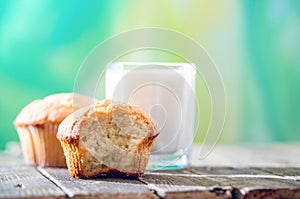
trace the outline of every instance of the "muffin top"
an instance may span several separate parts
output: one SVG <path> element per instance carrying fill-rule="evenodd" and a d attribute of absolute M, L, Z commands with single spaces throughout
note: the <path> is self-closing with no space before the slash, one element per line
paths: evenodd
<path fill-rule="evenodd" d="M 58 137 L 62 139 L 66 138 L 71 138 L 78 139 L 79 135 L 80 125 L 88 120 L 93 121 L 99 121 L 102 127 L 110 128 L 110 127 L 115 125 L 118 130 L 127 129 L 123 131 L 130 135 L 124 137 L 130 137 L 134 136 L 134 132 L 138 132 L 137 129 L 132 130 L 134 122 L 137 122 L 136 126 L 140 126 L 139 129 L 145 129 L 141 133 L 151 132 L 151 137 L 156 137 L 158 133 L 158 124 L 146 113 L 140 108 L 131 104 L 115 102 L 111 100 L 103 100 L 99 101 L 96 101 L 91 105 L 81 109 L 75 112 L 64 120 L 60 125 L 58 133 Z M 112 135 L 113 130 L 106 130 Z M 117 130 L 116 134 L 121 134 Z M 111 141 L 113 142 L 117 140 L 116 139 Z M 117 135 L 113 137 L 116 138 Z"/>
<path fill-rule="evenodd" d="M 74 111 L 85 106 L 93 104 L 94 99 L 90 97 L 78 94 L 72 93 L 62 93 L 60 94 L 55 94 L 47 96 L 43 99 L 35 100 L 30 103 L 26 106 L 21 111 L 14 122 L 14 126 L 38 125 L 42 125 L 46 123 L 60 124 L 62 120 L 63 120 Z"/>

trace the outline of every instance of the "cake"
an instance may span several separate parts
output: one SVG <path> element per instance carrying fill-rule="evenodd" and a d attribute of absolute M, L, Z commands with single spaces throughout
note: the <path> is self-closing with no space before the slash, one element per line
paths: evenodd
<path fill-rule="evenodd" d="M 114 103 L 110 100 L 104 100 L 95 103 L 94 105 L 80 109 L 67 117 L 59 126 L 57 137 L 60 141 L 65 154 L 70 175 L 77 178 L 89 178 L 104 175 L 129 176 L 134 177 L 143 175 L 148 162 L 151 149 L 158 134 L 157 129 L 157 124 L 146 113 L 136 106 L 123 103 Z"/>
<path fill-rule="evenodd" d="M 47 96 L 43 99 L 35 100 L 24 107 L 15 120 L 14 124 L 19 136 L 25 161 L 28 165 L 35 165 L 49 167 L 66 167 L 66 163 L 64 154 L 60 144 L 56 137 L 59 124 L 69 115 L 75 110 L 93 104 L 93 99 L 84 95 L 69 93 L 63 93 L 61 94 L 55 94 Z"/>

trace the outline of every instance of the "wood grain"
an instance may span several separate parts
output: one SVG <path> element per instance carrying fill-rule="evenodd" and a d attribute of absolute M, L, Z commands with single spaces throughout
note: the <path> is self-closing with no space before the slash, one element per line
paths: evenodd
<path fill-rule="evenodd" d="M 263 167 L 265 168 L 261 168 L 261 170 L 277 175 L 282 176 L 289 177 L 294 179 L 300 181 L 300 167 L 296 168 L 296 167 L 289 168 L 285 168 L 275 167 L 277 168 Z"/>
<path fill-rule="evenodd" d="M 27 198 L 25 197 L 32 198 L 65 198 L 65 195 L 63 191 L 50 181 L 48 180 L 38 172 L 37 173 L 36 169 L 33 167 L 22 166 L 24 167 L 0 167 L 0 198 Z"/>
<path fill-rule="evenodd" d="M 18 157 L 0 153 L 0 198 L 115 198 L 300 198 L 300 154 L 300 149 L 299 144 L 286 144 L 259 146 L 247 145 L 249 146 L 219 146 L 205 159 L 194 158 L 192 162 L 194 166 L 186 169 L 176 170 L 152 171 L 147 171 L 144 176 L 137 179 L 102 177 L 91 179 L 75 179 L 70 176 L 67 169 L 53 168 L 38 168 L 26 166 L 22 160 Z M 197 147 L 194 147 L 194 153 L 197 153 Z"/>
<path fill-rule="evenodd" d="M 186 173 L 188 170 L 181 170 L 184 172 L 179 173 L 169 172 L 171 173 L 163 172 L 150 172 L 144 176 L 139 178 L 144 183 L 148 184 L 149 189 L 153 190 L 157 193 L 159 197 L 164 198 L 231 198 L 231 187 L 220 187 L 218 182 L 209 179 L 198 175 L 194 175 L 190 173 Z"/>
<path fill-rule="evenodd" d="M 226 175 L 267 175 L 271 175 L 270 173 L 260 169 L 261 168 L 256 168 L 252 167 L 248 168 L 249 167 L 235 167 L 237 168 L 231 167 L 193 167 L 189 170 L 193 173 L 194 173 L 205 176 L 210 176 L 219 175 L 217 176 Z"/>
<path fill-rule="evenodd" d="M 233 145 L 218 145 L 209 153 L 207 157 L 201 159 L 201 145 L 194 145 L 192 152 L 192 166 L 225 167 L 300 167 L 300 145 L 299 141 L 294 143 L 289 143 L 255 144 Z"/>
<path fill-rule="evenodd" d="M 91 179 L 77 179 L 70 177 L 69 173 L 67 169 L 59 168 L 38 168 L 40 172 L 56 184 L 66 193 L 68 197 L 75 198 L 129 198 L 157 198 L 157 196 L 152 192 L 148 190 L 147 186 L 135 179 L 110 178 L 106 177 L 102 177 Z"/>
<path fill-rule="evenodd" d="M 263 175 L 260 174 L 256 175 L 228 175 L 227 177 L 223 175 L 217 176 L 218 175 L 206 177 L 219 183 L 222 186 L 228 186 L 232 187 L 233 191 L 233 195 L 238 198 L 263 198 L 267 197 L 274 198 L 300 198 L 300 182 L 290 178 L 269 174 L 271 175 Z"/>

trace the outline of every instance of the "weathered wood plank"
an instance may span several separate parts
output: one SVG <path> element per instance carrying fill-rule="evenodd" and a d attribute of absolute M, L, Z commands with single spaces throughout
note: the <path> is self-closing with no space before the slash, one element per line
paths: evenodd
<path fill-rule="evenodd" d="M 206 177 L 219 183 L 222 186 L 229 186 L 233 187 L 233 196 L 240 198 L 262 198 L 267 196 L 271 198 L 300 198 L 300 182 L 295 180 L 279 176 L 273 175 L 252 175 L 244 176 L 236 175 L 232 175 L 229 177 L 220 176 L 216 176 Z"/>
<path fill-rule="evenodd" d="M 187 168 L 175 170 L 148 170 L 144 173 L 146 174 L 150 174 L 152 173 L 157 174 L 161 173 L 162 174 L 166 173 L 167 174 L 191 174 L 191 167 L 189 167 Z"/>
<path fill-rule="evenodd" d="M 271 174 L 282 176 L 293 178 L 299 181 L 300 181 L 300 168 L 296 168 L 296 167 L 291 168 L 283 167 L 285 168 L 280 167 L 274 168 L 269 167 L 265 167 L 263 168 L 259 168 L 262 170 L 266 172 L 273 173 Z"/>
<path fill-rule="evenodd" d="M 20 158 L 4 155 L 0 153 L 0 198 L 18 198 L 22 197 L 53 198 L 66 197 L 79 198 L 157 198 L 157 196 L 149 190 L 154 190 L 160 197 L 169 198 L 180 198 L 184 197 L 195 198 L 203 197 L 208 198 L 265 198 L 269 197 L 276 198 L 300 198 L 300 154 L 300 149 L 299 144 L 292 144 L 257 146 L 217 146 L 213 152 L 205 159 L 194 159 L 193 163 L 196 167 L 181 170 L 163 171 L 156 171 L 146 172 L 146 175 L 137 180 L 110 178 L 102 178 L 83 180 L 71 178 L 66 169 L 46 168 L 39 168 L 39 172 L 32 167 L 22 166 L 15 167 L 24 164 Z M 194 154 L 198 155 L 197 146 L 194 149 Z"/>
<path fill-rule="evenodd" d="M 291 177 L 293 175 L 291 174 L 298 175 L 298 168 L 250 168 L 214 167 L 192 167 L 191 172 L 199 174 L 217 182 L 222 186 L 229 186 L 233 187 L 233 196 L 237 198 L 263 198 L 268 196 L 274 198 L 295 198 L 299 197 L 300 189 L 300 182 L 297 182 L 295 178 Z"/>
<path fill-rule="evenodd" d="M 268 144 L 257 144 L 239 145 L 241 146 L 233 145 L 218 145 L 204 158 L 200 157 L 201 151 L 201 145 L 194 145 L 192 152 L 192 166 L 201 166 L 216 167 L 220 166 L 227 167 L 300 167 L 300 148 L 300 143 Z"/>
<path fill-rule="evenodd" d="M 57 168 L 38 168 L 41 173 L 47 177 L 61 188 L 69 197 L 74 198 L 81 198 L 79 197 L 88 198 L 157 198 L 157 196 L 152 192 L 148 190 L 147 186 L 135 179 L 131 179 L 113 178 L 102 177 L 91 179 L 77 179 L 70 177 L 69 173 L 67 169 Z"/>
<path fill-rule="evenodd" d="M 172 172 L 169 173 L 165 172 L 148 172 L 145 176 L 138 178 L 143 182 L 147 184 L 149 188 L 155 191 L 160 197 L 165 198 L 184 198 L 182 197 L 191 198 L 231 198 L 231 187 L 220 187 L 218 182 L 209 179 L 204 177 L 202 177 L 196 174 L 190 174 L 192 173 L 186 174 L 187 170 L 182 170 L 178 173 Z"/>
<path fill-rule="evenodd" d="M 270 173 L 265 171 L 258 168 L 238 167 L 235 168 L 231 167 L 193 167 L 189 170 L 193 173 L 195 173 L 204 176 L 212 176 L 217 175 L 215 176 L 237 175 L 241 175 L 239 176 L 248 175 L 271 175 Z"/>
<path fill-rule="evenodd" d="M 54 184 L 43 176 L 33 167 L 24 166 L 22 167 L 0 167 L 0 198 L 65 198 L 65 193 Z"/>
<path fill-rule="evenodd" d="M 283 199 L 299 199 L 300 197 L 300 193 L 299 189 L 257 189 L 255 190 L 243 190 L 242 195 L 238 194 L 238 193 L 236 194 L 237 198 L 254 199 L 266 199 L 264 198 L 270 199 L 274 198 Z"/>
<path fill-rule="evenodd" d="M 26 166 L 25 162 L 24 161 L 22 156 L 17 156 L 11 155 L 7 153 L 4 153 L 0 151 L 0 167 L 11 167 L 22 166 Z"/>
<path fill-rule="evenodd" d="M 187 195 L 196 197 L 205 196 L 207 197 L 207 190 L 211 190 L 213 187 L 220 192 L 232 190 L 232 196 L 236 198 L 255 198 L 256 196 L 265 197 L 267 196 L 283 198 L 295 198 L 299 197 L 300 186 L 300 182 L 298 182 L 289 176 L 281 176 L 270 172 L 260 168 L 243 168 L 221 167 L 193 167 L 191 168 L 177 171 L 161 171 L 147 172 L 147 175 L 141 178 L 140 179 L 149 184 L 150 188 L 154 189 L 162 197 L 178 196 L 182 197 Z M 297 168 L 286 168 L 290 176 L 292 170 L 295 175 L 299 175 Z M 277 170 L 281 171 L 279 168 L 269 168 L 269 170 Z M 211 196 L 213 192 L 209 191 L 209 196 Z"/>
<path fill-rule="evenodd" d="M 222 177 L 217 176 L 211 177 L 206 177 L 210 179 L 210 180 L 218 182 L 221 186 L 232 186 L 236 188 L 242 188 L 257 189 L 264 188 L 269 189 L 290 188 L 299 188 L 300 190 L 300 182 L 297 181 L 292 179 L 286 179 L 285 177 L 275 176 L 268 176 L 270 177 L 264 176 L 254 176 L 248 175 L 250 176 L 242 176 L 244 177 L 236 176 L 232 176 L 228 177 L 220 176 Z"/>

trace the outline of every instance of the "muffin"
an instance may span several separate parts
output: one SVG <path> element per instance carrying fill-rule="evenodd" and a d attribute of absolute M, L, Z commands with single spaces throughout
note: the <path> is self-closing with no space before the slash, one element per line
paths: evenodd
<path fill-rule="evenodd" d="M 141 176 L 144 172 L 147 165 L 151 149 L 158 134 L 157 129 L 157 124 L 144 112 L 139 108 L 135 106 L 123 103 L 114 103 L 110 100 L 103 100 L 91 106 L 80 109 L 67 117 L 59 126 L 57 137 L 60 141 L 66 156 L 67 164 L 71 176 L 78 178 L 86 178 L 95 177 L 100 175 L 133 176 L 131 177 Z"/>
<path fill-rule="evenodd" d="M 25 161 L 28 165 L 36 165 L 48 167 L 66 167 L 66 163 L 64 154 L 60 144 L 56 137 L 58 127 L 62 120 L 72 113 L 73 111 L 93 103 L 93 99 L 89 97 L 78 94 L 68 93 L 58 94 L 50 95 L 40 100 L 35 100 L 22 109 L 14 122 L 15 127 L 18 133 L 20 140 Z"/>

